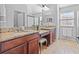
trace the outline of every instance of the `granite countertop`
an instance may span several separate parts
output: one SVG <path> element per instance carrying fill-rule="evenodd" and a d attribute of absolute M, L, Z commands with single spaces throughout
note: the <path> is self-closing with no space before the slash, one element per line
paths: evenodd
<path fill-rule="evenodd" d="M 49 32 L 51 30 L 55 29 L 57 27 L 54 26 L 52 27 L 41 27 L 40 30 L 36 31 L 38 30 L 30 30 L 32 29 L 28 30 L 24 30 L 19 32 L 12 32 L 0 33 L 0 42 L 3 42 L 4 41 L 13 39 L 19 37 L 26 35 L 30 35 L 35 33 L 38 32 L 41 36 L 41 34 Z"/>
<path fill-rule="evenodd" d="M 49 32 L 49 30 L 42 30 L 38 31 L 40 33 L 38 34 L 42 34 L 48 32 Z"/>
<path fill-rule="evenodd" d="M 28 30 L 28 32 L 38 32 L 40 34 L 50 31 L 48 30 Z"/>
<path fill-rule="evenodd" d="M 49 32 L 49 30 L 30 30 L 28 31 L 34 32 L 38 32 L 40 34 L 47 32 Z"/>
<path fill-rule="evenodd" d="M 56 26 L 52 26 L 54 27 L 41 27 L 41 30 L 52 30 L 56 28 Z"/>
<path fill-rule="evenodd" d="M 45 30 L 38 30 L 40 31 L 32 30 L 27 30 L 29 31 L 19 32 L 12 32 L 0 33 L 0 42 L 1 42 L 13 39 L 19 37 L 26 35 L 30 35 L 36 33 L 37 31 L 40 35 L 41 34 L 49 31 Z"/>
<path fill-rule="evenodd" d="M 8 32 L 6 33 L 1 33 L 0 36 L 0 42 L 7 41 L 5 40 L 10 40 L 14 38 L 20 37 L 25 35 L 29 35 L 37 32 Z"/>

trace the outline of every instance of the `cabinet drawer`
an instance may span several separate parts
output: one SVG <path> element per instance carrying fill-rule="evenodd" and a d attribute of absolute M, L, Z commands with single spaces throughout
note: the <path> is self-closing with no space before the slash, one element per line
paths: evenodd
<path fill-rule="evenodd" d="M 25 44 L 21 44 L 23 45 L 18 46 L 7 51 L 2 54 L 24 54 L 25 52 Z"/>
<path fill-rule="evenodd" d="M 17 38 L 6 42 L 3 42 L 1 45 L 1 50 L 2 52 L 12 48 L 21 44 L 25 42 L 24 38 Z"/>

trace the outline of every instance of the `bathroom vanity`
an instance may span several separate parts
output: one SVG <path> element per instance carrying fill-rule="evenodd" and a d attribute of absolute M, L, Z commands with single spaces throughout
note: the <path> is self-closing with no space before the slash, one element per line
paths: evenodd
<path fill-rule="evenodd" d="M 21 36 L 16 36 L 8 38 L 5 38 L 5 35 L 4 38 L 1 39 L 0 37 L 0 53 L 3 54 L 38 54 L 39 52 L 39 43 L 38 43 L 40 38 L 38 33 L 33 33 L 27 34 L 27 33 Z"/>
<path fill-rule="evenodd" d="M 1 38 L 0 36 L 0 53 L 3 54 L 38 54 L 39 52 L 39 39 L 42 38 L 46 38 L 47 40 L 47 44 L 48 46 L 54 42 L 55 40 L 55 33 L 51 30 L 42 30 L 38 31 L 32 30 L 30 31 L 26 32 L 28 31 L 24 32 L 14 32 L 10 33 L 10 32 L 0 34 Z"/>

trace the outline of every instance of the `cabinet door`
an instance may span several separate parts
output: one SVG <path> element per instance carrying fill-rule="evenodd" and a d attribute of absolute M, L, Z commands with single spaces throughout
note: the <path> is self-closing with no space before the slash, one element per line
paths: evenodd
<path fill-rule="evenodd" d="M 22 45 L 16 47 L 5 52 L 2 54 L 24 54 L 25 52 L 25 48 L 26 50 L 25 45 L 26 44 L 22 44 Z"/>
<path fill-rule="evenodd" d="M 39 53 L 39 46 L 38 39 L 34 39 L 28 43 L 28 54 L 35 54 Z"/>

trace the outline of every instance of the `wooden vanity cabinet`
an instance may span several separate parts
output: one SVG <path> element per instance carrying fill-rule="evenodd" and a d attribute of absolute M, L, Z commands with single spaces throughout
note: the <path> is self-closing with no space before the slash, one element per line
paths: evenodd
<path fill-rule="evenodd" d="M 55 42 L 56 38 L 56 32 L 52 31 L 50 31 L 50 43 L 51 43 Z"/>
<path fill-rule="evenodd" d="M 3 42 L 2 41 L 0 47 L 1 49 L 0 53 L 3 54 L 38 54 L 39 52 L 39 43 L 38 42 L 40 37 L 38 33 L 35 33 L 27 35 L 21 37 L 15 38 L 11 40 Z"/>
<path fill-rule="evenodd" d="M 25 46 L 25 44 L 21 44 L 23 45 L 18 46 L 7 51 L 2 54 L 22 54 L 27 53 L 25 51 L 27 50 Z"/>
<path fill-rule="evenodd" d="M 39 52 L 39 43 L 40 35 L 41 34 L 37 33 L 29 36 L 27 36 L 28 41 L 27 39 L 27 43 L 28 49 L 27 48 L 28 54 L 38 54 Z"/>
<path fill-rule="evenodd" d="M 36 39 L 31 40 L 28 44 L 28 54 L 36 54 L 40 52 L 38 52 L 39 50 L 39 44 L 38 46 L 39 42 L 38 44 L 38 39 L 34 38 Z"/>
<path fill-rule="evenodd" d="M 16 47 L 17 46 L 21 45 L 21 44 L 25 43 L 25 41 L 24 37 L 17 37 L 19 38 L 15 38 L 11 40 L 6 41 L 1 43 L 1 51 L 3 52 Z"/>

